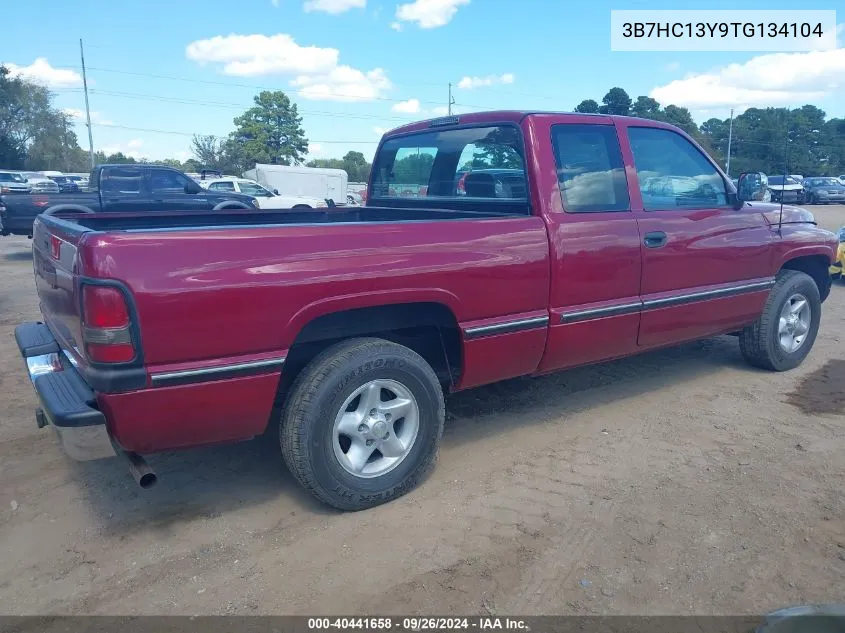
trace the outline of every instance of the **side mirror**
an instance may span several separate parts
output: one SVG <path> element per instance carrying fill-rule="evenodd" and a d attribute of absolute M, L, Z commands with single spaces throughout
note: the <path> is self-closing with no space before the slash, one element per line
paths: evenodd
<path fill-rule="evenodd" d="M 761 172 L 743 172 L 739 177 L 737 183 L 737 208 L 741 208 L 742 204 L 746 202 L 763 201 L 766 199 L 768 191 L 768 180 L 766 175 Z"/>
<path fill-rule="evenodd" d="M 279 194 L 280 196 L 278 189 L 275 189 L 275 187 L 272 191 L 274 195 L 278 196 Z"/>
<path fill-rule="evenodd" d="M 197 194 L 202 192 L 203 190 L 201 186 L 194 182 L 190 182 L 185 184 L 184 190 L 186 194 Z"/>

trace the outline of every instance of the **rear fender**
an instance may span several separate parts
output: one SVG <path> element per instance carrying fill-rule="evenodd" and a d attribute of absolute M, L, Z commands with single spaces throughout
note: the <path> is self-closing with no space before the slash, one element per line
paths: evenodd
<path fill-rule="evenodd" d="M 456 318 L 456 323 L 460 314 L 460 301 L 457 296 L 443 289 L 404 289 L 364 293 L 325 298 L 309 304 L 304 307 L 293 316 L 285 328 L 284 335 L 285 347 L 291 346 L 299 334 L 307 324 L 317 318 L 338 312 L 361 308 L 377 307 L 387 305 L 414 303 L 439 303 L 448 308 Z"/>

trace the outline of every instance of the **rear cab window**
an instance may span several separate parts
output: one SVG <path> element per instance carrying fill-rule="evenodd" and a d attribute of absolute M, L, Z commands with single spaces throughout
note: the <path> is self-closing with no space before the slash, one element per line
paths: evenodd
<path fill-rule="evenodd" d="M 488 125 L 475 127 L 426 131 L 390 138 L 383 143 L 374 165 L 372 189 L 369 198 L 373 206 L 399 206 L 405 204 L 420 207 L 463 210 L 492 209 L 507 213 L 526 214 L 530 213 L 522 134 L 516 125 Z"/>

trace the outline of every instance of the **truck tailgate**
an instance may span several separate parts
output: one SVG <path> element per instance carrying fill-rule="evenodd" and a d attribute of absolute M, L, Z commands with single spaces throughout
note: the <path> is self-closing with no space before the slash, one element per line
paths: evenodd
<path fill-rule="evenodd" d="M 78 244 L 84 233 L 69 227 L 65 231 L 55 223 L 46 224 L 38 219 L 33 228 L 33 263 L 36 286 L 43 318 L 64 351 L 71 355 L 74 362 L 85 363 L 81 350 L 81 333 L 80 304 L 75 276 Z"/>

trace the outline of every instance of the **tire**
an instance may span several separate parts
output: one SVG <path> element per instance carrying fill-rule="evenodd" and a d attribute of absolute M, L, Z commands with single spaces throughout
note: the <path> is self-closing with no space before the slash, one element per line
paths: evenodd
<path fill-rule="evenodd" d="M 821 313 L 821 304 L 819 290 L 814 280 L 807 273 L 791 270 L 783 270 L 778 274 L 776 283 L 769 295 L 762 314 L 755 323 L 743 329 L 740 335 L 740 349 L 745 359 L 753 366 L 773 371 L 786 371 L 794 368 L 801 364 L 812 348 L 818 332 Z M 799 323 L 805 323 L 807 329 L 800 344 L 793 350 L 786 349 L 781 343 L 781 316 L 789 302 L 791 307 L 798 307 L 797 296 L 806 300 L 809 314 L 805 319 L 799 317 L 795 332 L 800 332 Z M 785 332 L 784 337 L 796 336 Z"/>
<path fill-rule="evenodd" d="M 435 463 L 445 420 L 444 396 L 439 382 L 433 370 L 419 354 L 403 346 L 377 338 L 358 338 L 341 342 L 327 349 L 313 359 L 295 380 L 282 413 L 280 428 L 280 440 L 283 457 L 290 471 L 301 484 L 322 502 L 341 510 L 362 510 L 393 500 L 414 488 Z M 389 394 L 403 395 L 402 401 L 410 404 L 407 416 L 396 415 L 387 427 L 366 412 L 375 400 L 365 401 L 371 385 L 386 385 L 397 391 L 378 386 L 378 394 L 389 399 L 378 403 L 380 420 L 390 419 L 390 414 L 382 414 L 382 407 L 394 406 Z M 407 447 L 403 457 L 387 458 L 379 451 L 388 441 L 365 439 L 385 432 L 390 441 L 398 441 L 402 433 Z M 353 455 L 366 455 L 368 450 L 375 450 L 370 458 L 356 474 L 350 469 L 354 464 Z M 348 416 L 352 421 L 349 436 L 338 430 L 339 420 Z M 376 449 L 365 448 L 366 442 L 374 442 Z M 360 398 L 354 395 L 363 388 Z"/>

